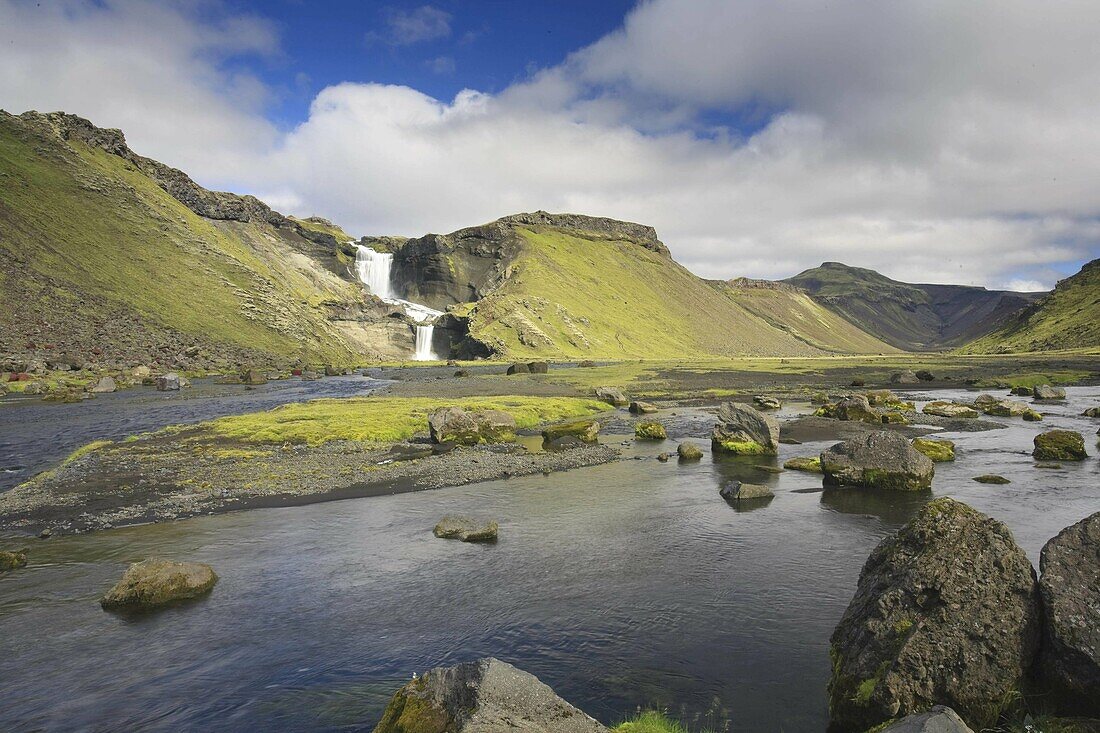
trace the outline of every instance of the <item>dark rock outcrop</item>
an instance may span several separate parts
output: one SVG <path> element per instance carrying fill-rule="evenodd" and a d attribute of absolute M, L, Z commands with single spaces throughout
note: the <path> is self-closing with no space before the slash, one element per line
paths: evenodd
<path fill-rule="evenodd" d="M 828 687 L 832 731 L 863 731 L 883 721 L 947 703 L 974 726 L 988 725 L 1008 695 L 1019 689 L 1038 652 L 1041 612 L 1034 569 L 1006 526 L 949 497 L 926 504 L 914 519 L 875 548 L 863 567 L 855 595 L 832 636 L 833 673 Z"/>
<path fill-rule="evenodd" d="M 917 450 L 900 434 L 888 432 L 873 432 L 861 436 L 857 436 L 836 444 L 821 453 L 820 457 L 825 485 L 850 486 L 895 490 L 928 490 L 935 472 L 932 460 Z"/>
<path fill-rule="evenodd" d="M 748 455 L 774 455 L 778 452 L 779 438 L 779 424 L 775 416 L 732 402 L 726 402 L 719 408 L 717 417 L 720 422 L 712 429 L 712 451 Z"/>
<path fill-rule="evenodd" d="M 1044 611 L 1043 646 L 1040 659 L 1044 681 L 1056 696 L 1059 707 L 1066 712 L 1100 718 L 1100 511 L 1065 529 L 1043 547 L 1040 562 L 1040 588 Z"/>
<path fill-rule="evenodd" d="M 489 658 L 448 668 L 436 668 L 409 682 L 394 695 L 374 733 L 497 733 L 507 731 L 519 733 L 604 733 L 608 729 L 555 694 L 552 689 L 533 676 L 497 659 Z"/>

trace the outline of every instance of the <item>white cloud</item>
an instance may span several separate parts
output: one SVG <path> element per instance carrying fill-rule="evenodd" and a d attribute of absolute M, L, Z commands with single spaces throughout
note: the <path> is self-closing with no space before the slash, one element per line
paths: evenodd
<path fill-rule="evenodd" d="M 830 259 L 873 268 L 902 280 L 997 285 L 1014 280 L 1048 283 L 1057 263 L 1100 256 L 1100 47 L 1089 32 L 1100 22 L 1100 4 L 1069 1 L 1041 6 L 1020 0 L 959 3 L 760 0 L 650 0 L 630 14 L 623 29 L 495 96 L 466 91 L 447 102 L 405 87 L 345 83 L 319 92 L 304 123 L 277 137 L 262 116 L 263 90 L 247 79 L 235 85 L 251 94 L 244 105 L 231 96 L 236 78 L 219 70 L 219 55 L 276 52 L 263 32 L 244 43 L 223 24 L 212 54 L 206 36 L 212 29 L 183 13 L 161 10 L 171 23 L 129 4 L 81 5 L 82 13 L 48 12 L 35 33 L 63 33 L 62 58 L 72 43 L 95 69 L 133 63 L 164 43 L 173 62 L 158 72 L 163 85 L 154 90 L 143 75 L 78 73 L 76 84 L 63 77 L 68 65 L 49 61 L 54 50 L 0 47 L 1 70 L 12 57 L 22 73 L 0 74 L 0 98 L 6 108 L 42 106 L 38 99 L 126 130 L 135 148 L 182 167 L 209 184 L 240 185 L 297 214 L 324 214 L 355 232 L 416 234 L 457 229 L 521 210 L 576 211 L 652 223 L 678 259 L 705 277 L 783 277 Z M 761 123 L 747 135 L 706 122 L 722 114 L 752 118 Z M 0 2 L 0 21 L 26 18 L 29 6 Z M 38 61 L 47 64 L 45 83 L 20 81 Z M 97 36 L 110 21 L 127 29 L 111 35 L 109 47 Z"/>
<path fill-rule="evenodd" d="M 425 5 L 408 11 L 401 9 L 390 8 L 385 11 L 385 28 L 380 31 L 370 31 L 367 35 L 368 42 L 378 42 L 393 46 L 403 46 L 446 37 L 451 34 L 451 14 L 433 6 Z"/>

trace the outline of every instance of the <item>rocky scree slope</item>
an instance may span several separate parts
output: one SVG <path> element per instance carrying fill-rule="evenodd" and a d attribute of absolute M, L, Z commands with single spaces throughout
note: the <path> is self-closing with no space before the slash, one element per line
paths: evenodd
<path fill-rule="evenodd" d="M 394 246 L 394 288 L 404 297 L 448 312 L 436 324 L 436 352 L 461 357 L 496 355 L 565 358 L 674 358 L 741 355 L 782 356 L 890 352 L 894 349 L 844 320 L 793 288 L 769 288 L 703 280 L 675 262 L 650 226 L 579 215 L 536 212 L 509 216 L 487 224 L 443 235 L 431 234 Z"/>
<path fill-rule="evenodd" d="M 961 346 L 1007 323 L 1017 314 L 1045 294 L 987 290 L 980 287 L 934 284 L 910 284 L 893 280 L 875 271 L 827 261 L 821 265 L 782 281 L 800 288 L 865 331 L 901 349 L 917 351 Z"/>
<path fill-rule="evenodd" d="M 155 363 L 180 368 L 222 368 L 242 363 L 289 364 L 299 360 L 351 364 L 365 357 L 403 355 L 412 349 L 412 329 L 387 307 L 366 295 L 349 270 L 355 254 L 346 234 L 322 219 L 298 220 L 279 214 L 254 197 L 208 191 L 179 171 L 132 152 L 119 130 L 98 128 L 83 118 L 62 113 L 12 115 L 0 110 L 0 353 L 14 362 L 31 363 L 61 352 L 108 369 Z"/>

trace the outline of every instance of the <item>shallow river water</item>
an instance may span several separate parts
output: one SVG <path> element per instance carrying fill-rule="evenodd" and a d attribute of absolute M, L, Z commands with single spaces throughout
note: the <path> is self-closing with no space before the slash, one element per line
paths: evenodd
<path fill-rule="evenodd" d="M 240 731 L 370 731 L 392 692 L 415 672 L 487 655 L 497 656 L 537 675 L 567 699 L 609 724 L 641 707 L 662 706 L 694 725 L 733 731 L 822 731 L 825 726 L 829 636 L 854 591 L 859 569 L 876 542 L 906 521 L 928 497 L 901 493 L 873 496 L 850 490 L 822 492 L 820 477 L 791 471 L 776 475 L 757 471 L 760 459 L 712 460 L 685 466 L 653 460 L 673 442 L 624 447 L 631 460 L 565 473 L 424 492 L 231 514 L 31 542 L 31 566 L 0 577 L 0 674 L 4 691 L 0 730 Z M 1007 523 L 1034 563 L 1044 542 L 1064 527 L 1100 509 L 1100 473 L 1095 434 L 1099 421 L 1074 416 L 1100 400 L 1100 388 L 1072 388 L 1069 402 L 1044 405 L 1044 423 L 1004 419 L 1005 430 L 944 435 L 957 441 L 958 461 L 938 465 L 933 495 L 952 495 Z M 131 562 L 152 555 L 211 562 L 222 578 L 211 597 L 135 621 L 102 612 L 96 601 Z M 1056 470 L 1036 469 L 1029 454 L 1035 433 L 1064 426 L 1084 432 L 1091 459 Z M 498 518 L 502 537 L 494 547 L 435 539 L 430 529 L 445 512 Z M 720 499 L 717 488 L 731 478 L 770 483 L 777 494 L 770 503 L 742 512 Z M 781 447 L 780 462 L 794 455 L 812 455 L 833 441 Z M 673 433 L 708 421 L 664 412 Z M 1001 473 L 1013 483 L 994 487 L 969 480 L 980 473 Z M 936 398 L 975 395 L 938 391 Z"/>

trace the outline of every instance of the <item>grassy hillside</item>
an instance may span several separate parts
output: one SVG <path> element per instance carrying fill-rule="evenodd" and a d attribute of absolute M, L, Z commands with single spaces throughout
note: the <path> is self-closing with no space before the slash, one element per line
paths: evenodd
<path fill-rule="evenodd" d="M 704 355 L 811 355 L 829 352 L 880 352 L 893 350 L 792 289 L 757 291 L 704 281 L 673 261 L 661 248 L 641 246 L 635 242 L 572 229 L 544 226 L 516 227 L 521 243 L 500 285 L 475 304 L 458 307 L 457 313 L 468 313 L 471 335 L 499 353 L 521 358 L 540 356 L 560 358 L 682 358 Z"/>
<path fill-rule="evenodd" d="M 872 270 L 828 262 L 783 281 L 803 289 L 865 331 L 905 350 L 942 349 L 961 345 L 1004 324 L 1042 294 L 992 291 L 976 287 L 901 283 Z"/>
<path fill-rule="evenodd" d="M 1059 282 L 1051 294 L 1001 328 L 978 339 L 962 348 L 963 353 L 1007 353 L 1032 352 L 1067 349 L 1100 349 L 1100 259 L 1085 264 L 1079 273 Z"/>
<path fill-rule="evenodd" d="M 65 140 L 44 116 L 0 115 L 0 353 L 35 358 L 47 351 L 78 353 L 81 358 L 128 365 L 197 346 L 215 362 L 306 360 L 346 363 L 358 360 L 353 345 L 327 317 L 330 306 L 362 300 L 361 288 L 328 270 L 306 253 L 317 246 L 291 230 L 260 221 L 218 220 L 201 216 L 169 193 L 129 159 L 71 136 Z"/>

